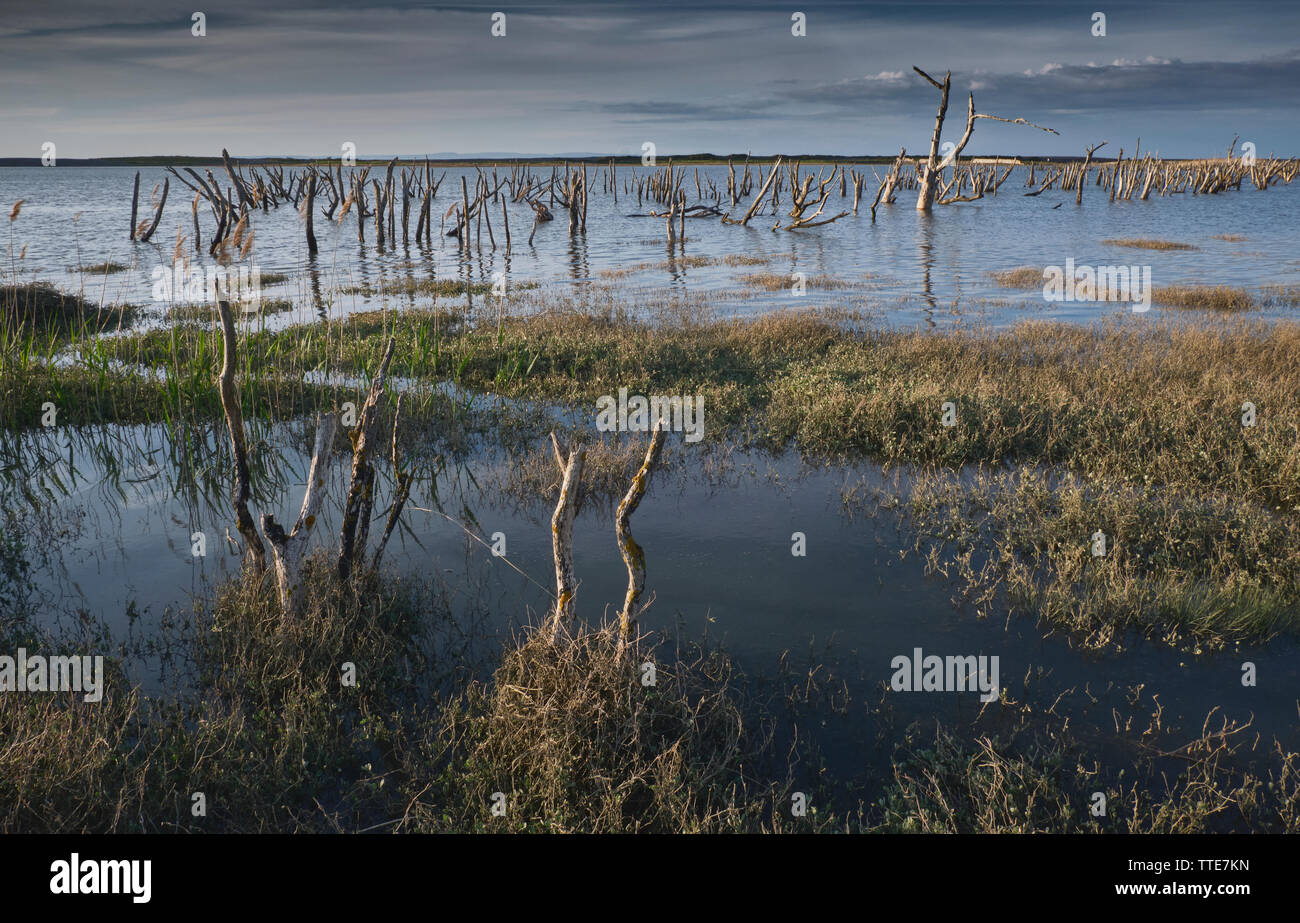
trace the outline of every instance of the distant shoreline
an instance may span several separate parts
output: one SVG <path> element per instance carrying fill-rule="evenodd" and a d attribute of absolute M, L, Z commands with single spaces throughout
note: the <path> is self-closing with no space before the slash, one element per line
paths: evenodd
<path fill-rule="evenodd" d="M 644 166 L 639 155 L 618 156 L 559 157 L 555 156 L 484 158 L 444 158 L 405 156 L 396 158 L 403 163 L 429 163 L 442 167 L 522 165 L 541 166 L 572 164 L 606 165 L 613 161 L 616 166 L 637 167 Z M 221 157 L 171 156 L 143 156 L 88 158 L 59 158 L 58 166 L 102 167 L 183 165 L 188 166 L 222 166 Z M 897 155 L 860 155 L 783 154 L 748 157 L 748 163 L 770 164 L 779 157 L 785 162 L 820 163 L 891 164 Z M 984 155 L 963 158 L 964 162 L 1041 163 L 1072 163 L 1084 161 L 1084 156 Z M 737 165 L 746 161 L 746 155 L 715 155 L 693 154 L 682 156 L 659 156 L 655 165 L 725 165 L 729 159 Z M 320 158 L 292 157 L 231 157 L 232 162 L 241 165 L 306 165 L 337 161 L 338 157 Z M 27 167 L 42 166 L 41 157 L 1 157 L 0 167 Z M 385 166 L 391 158 L 357 158 L 355 166 Z M 1161 158 L 1167 161 L 1196 161 L 1214 158 Z M 927 152 L 909 152 L 909 160 L 923 158 Z M 1113 162 L 1115 158 L 1092 157 L 1092 163 Z"/>

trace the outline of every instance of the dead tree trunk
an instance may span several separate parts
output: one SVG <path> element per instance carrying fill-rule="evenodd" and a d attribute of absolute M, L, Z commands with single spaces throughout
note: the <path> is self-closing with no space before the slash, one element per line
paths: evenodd
<path fill-rule="evenodd" d="M 552 521 L 553 552 L 556 578 L 556 601 L 553 615 L 552 640 L 558 640 L 560 629 L 573 619 L 576 588 L 573 560 L 573 526 L 578 504 L 586 451 L 583 446 L 565 456 L 554 433 L 551 433 L 552 445 L 556 461 L 563 475 L 559 497 Z"/>
<path fill-rule="evenodd" d="M 932 85 L 942 92 L 930 149 L 921 179 L 916 207 L 918 211 L 929 212 L 935 202 L 938 178 L 944 168 L 955 163 L 972 136 L 975 120 L 986 119 L 1030 126 L 1057 135 L 1055 130 L 1031 123 L 1022 118 L 1011 119 L 975 112 L 973 93 L 969 94 L 967 123 L 963 136 L 950 153 L 940 161 L 939 152 L 942 130 L 948 104 L 951 79 L 949 71 L 941 84 L 915 66 L 914 70 Z M 958 195 L 947 202 L 974 200 Z M 981 193 L 973 198 L 981 198 Z"/>
<path fill-rule="evenodd" d="M 365 549 L 356 547 L 358 522 L 364 519 L 368 522 L 373 500 L 373 470 L 368 462 L 378 411 L 378 404 L 384 393 L 386 376 L 396 342 L 390 338 L 355 427 L 349 434 L 352 446 L 353 458 L 351 480 L 344 508 L 344 516 L 340 537 L 340 548 L 337 567 L 339 578 L 345 582 L 350 578 L 354 558 L 358 552 L 364 557 Z"/>
<path fill-rule="evenodd" d="M 165 178 L 161 196 L 152 223 L 144 233 L 137 238 L 142 242 L 148 243 L 159 225 L 169 190 L 169 180 Z"/>
<path fill-rule="evenodd" d="M 262 529 L 271 545 L 282 612 L 289 617 L 296 616 L 300 611 L 303 598 L 302 563 L 310 533 L 318 517 L 325 493 L 324 485 L 329 453 L 338 424 L 338 414 L 329 413 L 318 417 L 315 445 L 302 507 L 292 531 L 287 535 L 270 514 L 262 514 Z"/>
<path fill-rule="evenodd" d="M 1090 163 L 1094 153 L 1109 142 L 1103 141 L 1098 144 L 1094 145 L 1087 148 L 1085 160 L 1081 168 L 1078 180 L 1076 195 L 1076 206 L 1081 205 L 1082 191 Z"/>
<path fill-rule="evenodd" d="M 938 171 L 940 139 L 948 105 L 951 73 L 946 74 L 943 83 L 939 83 L 914 65 L 913 69 L 931 84 L 941 91 L 941 97 L 926 165 L 920 178 L 920 186 L 916 206 L 916 210 L 927 212 L 932 209 L 935 193 L 935 184 Z"/>
<path fill-rule="evenodd" d="M 411 472 L 402 470 L 398 460 L 398 436 L 401 413 L 405 394 L 399 394 L 395 413 L 391 446 L 391 460 L 394 474 L 395 492 L 393 503 L 388 515 L 386 526 L 372 558 L 372 569 L 377 570 L 387 543 L 399 521 L 401 513 L 409 497 L 413 477 Z"/>
<path fill-rule="evenodd" d="M 131 212 L 131 217 L 130 240 L 134 241 L 136 236 L 140 175 L 138 170 L 135 176 Z"/>
<path fill-rule="evenodd" d="M 256 575 L 265 571 L 265 550 L 248 509 L 251 492 L 246 439 L 239 402 L 235 391 L 234 380 L 236 363 L 235 324 L 229 302 L 225 299 L 217 301 L 223 335 L 223 367 L 218 381 L 219 391 L 234 454 L 236 477 L 232 492 L 232 503 L 235 509 L 237 529 L 245 541 L 245 561 Z"/>
<path fill-rule="evenodd" d="M 761 188 L 750 207 L 739 223 L 743 226 L 751 220 L 760 208 L 767 192 L 773 181 L 778 174 L 781 163 L 781 157 L 777 157 L 774 163 L 766 181 Z M 730 223 L 736 223 L 728 216 L 724 216 L 724 221 Z"/>
<path fill-rule="evenodd" d="M 305 213 L 306 221 L 306 241 L 309 255 L 316 255 L 318 248 L 313 226 L 314 214 L 313 216 L 317 177 L 313 167 L 308 182 Z"/>
<path fill-rule="evenodd" d="M 662 420 L 655 426 L 645 458 L 617 510 L 615 521 L 617 541 L 629 575 L 628 587 L 620 617 L 619 653 L 620 657 L 635 639 L 637 617 L 640 611 L 640 600 L 645 586 L 645 560 L 643 550 L 630 533 L 630 517 L 634 513 L 645 494 L 650 474 L 660 455 L 664 440 Z"/>

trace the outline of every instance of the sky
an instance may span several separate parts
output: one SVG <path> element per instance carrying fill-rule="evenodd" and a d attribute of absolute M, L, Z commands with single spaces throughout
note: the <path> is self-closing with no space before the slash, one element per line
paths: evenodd
<path fill-rule="evenodd" d="M 1222 155 L 1236 134 L 1263 155 L 1300 153 L 1300 3 L 1250 0 L 1127 3 L 1087 2 L 732 2 L 721 0 L 562 3 L 298 2 L 226 2 L 0 1 L 0 157 L 39 157 L 48 141 L 62 158 L 139 155 L 201 155 L 337 157 L 349 141 L 361 159 L 400 155 L 599 154 L 639 155 L 648 141 L 660 156 L 704 152 L 886 154 L 927 150 L 939 94 L 911 69 L 953 75 L 949 138 L 960 134 L 970 92 L 978 112 L 1050 126 L 1059 136 L 1022 126 L 980 120 L 965 154 L 1076 154 L 1104 139 L 1110 155 L 1135 147 L 1174 157 Z M 492 36 L 493 12 L 505 13 L 505 36 Z M 206 35 L 192 35 L 194 11 L 205 14 Z M 806 35 L 792 35 L 793 13 L 804 13 Z M 1094 35 L 1098 12 L 1105 14 L 1105 35 Z"/>

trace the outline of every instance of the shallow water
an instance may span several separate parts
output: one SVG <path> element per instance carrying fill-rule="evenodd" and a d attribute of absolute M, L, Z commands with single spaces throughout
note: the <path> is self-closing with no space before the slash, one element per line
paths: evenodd
<path fill-rule="evenodd" d="M 510 284 L 537 283 L 544 292 L 614 282 L 625 295 L 666 289 L 705 296 L 727 310 L 745 314 L 824 301 L 866 306 L 896 324 L 1011 323 L 1029 315 L 1078 322 L 1128 310 L 1127 304 L 1084 302 L 1047 303 L 1040 290 L 1020 291 L 995 286 L 989 272 L 1022 266 L 1107 265 L 1151 267 L 1152 284 L 1206 283 L 1251 287 L 1300 283 L 1300 260 L 1295 252 L 1300 188 L 1276 186 L 1262 192 L 1250 187 L 1211 196 L 1176 195 L 1110 204 L 1104 190 L 1089 185 L 1077 209 L 1071 191 L 1024 197 L 1026 170 L 1018 167 L 995 198 L 937 208 L 931 217 L 914 212 L 914 193 L 905 190 L 871 222 L 868 201 L 853 215 L 822 227 L 795 232 L 770 231 L 774 219 L 765 213 L 743 228 L 712 219 L 688 220 L 685 246 L 669 248 L 662 219 L 628 216 L 660 207 L 621 191 L 633 168 L 619 167 L 619 200 L 604 192 L 594 169 L 586 234 L 569 239 L 565 217 L 555 206 L 556 220 L 539 227 L 532 247 L 526 243 L 532 219 L 523 203 L 510 206 L 513 251 L 506 257 L 498 203 L 491 216 L 498 245 L 494 251 L 485 231 L 465 261 L 454 239 L 437 237 L 432 248 L 397 246 L 378 252 L 371 226 L 364 246 L 358 244 L 353 214 L 338 225 L 317 216 L 318 255 L 308 257 L 301 220 L 291 206 L 254 215 L 256 241 L 250 261 L 262 272 L 290 273 L 289 281 L 265 288 L 263 298 L 286 298 L 333 316 L 373 306 L 379 299 L 338 291 L 365 283 L 379 290 L 407 275 L 490 281 L 500 271 Z M 21 216 L 8 228 L 13 251 L 6 263 L 28 279 L 47 279 L 100 301 L 138 303 L 161 315 L 168 305 L 153 299 L 153 270 L 171 265 L 177 229 L 191 236 L 190 192 L 174 181 L 161 224 L 150 245 L 128 241 L 134 167 L 68 167 L 0 168 L 0 203 L 24 199 Z M 739 277 L 755 272 L 806 273 L 807 295 L 747 289 Z M 1193 251 L 1149 251 L 1104 244 L 1112 238 L 1152 238 L 1192 244 Z M 449 168 L 432 208 L 439 214 L 460 195 L 460 177 L 475 172 Z M 141 215 L 148 213 L 149 191 L 165 177 L 163 168 L 141 167 Z M 108 275 L 78 272 L 75 268 L 107 261 L 129 265 L 131 271 Z M 852 209 L 852 190 L 841 200 L 837 186 L 824 214 Z M 737 266 L 716 262 L 732 254 L 764 258 L 764 265 Z M 855 287 L 820 291 L 817 276 L 829 276 Z M 726 166 L 698 168 L 725 189 Z M 205 249 L 214 227 L 206 204 L 200 216 Z M 209 262 L 186 240 L 192 266 Z M 693 167 L 687 167 L 688 202 L 694 203 Z M 311 316 L 306 313 L 271 318 L 272 325 Z M 1242 241 L 1217 240 L 1214 235 L 1241 235 Z M 624 275 L 610 275 L 645 264 L 649 267 Z M 534 168 L 535 175 L 549 176 L 550 168 Z M 699 256 L 714 263 L 690 265 Z M 875 189 L 869 166 L 867 188 Z"/>
<path fill-rule="evenodd" d="M 1158 702 L 1165 729 L 1184 739 L 1196 736 L 1211 709 L 1262 734 L 1298 746 L 1299 646 L 1288 638 L 1200 656 L 1133 639 L 1120 651 L 1087 651 L 1026 618 L 980 619 L 952 602 L 955 588 L 897 549 L 910 545 L 892 513 L 850 514 L 841 497 L 844 488 L 864 482 L 890 489 L 898 483 L 870 465 L 847 469 L 809 468 L 793 456 L 736 455 L 708 476 L 671 469 L 655 478 L 631 525 L 646 554 L 651 604 L 642 619 L 647 630 L 681 628 L 686 637 L 718 640 L 748 673 L 774 676 L 788 651 L 791 666 L 829 659 L 854 697 L 848 727 L 860 729 L 891 676 L 896 655 L 997 655 L 1000 685 L 1014 699 L 1069 715 L 1073 733 L 1127 759 L 1114 727 L 1131 716 L 1140 731 Z M 239 565 L 223 539 L 232 520 L 226 499 L 223 433 L 212 429 L 191 430 L 177 443 L 163 426 L 60 431 L 27 440 L 21 465 L 9 470 L 6 505 L 16 505 L 18 479 L 43 499 L 40 527 L 28 539 L 53 542 L 52 567 L 39 575 L 48 613 L 84 610 L 106 621 L 117 634 L 154 631 L 167 609 L 183 609 Z M 506 462 L 498 453 L 478 452 L 440 475 L 436 498 L 420 485 L 405 516 L 413 534 L 392 539 L 384 561 L 407 574 L 442 577 L 459 620 L 484 618 L 491 637 L 502 638 L 547 609 L 553 583 L 548 506 L 538 501 L 519 502 L 501 488 Z M 579 615 L 591 622 L 614 616 L 627 582 L 608 507 L 592 501 L 582 510 L 574 533 Z M 265 494 L 251 505 L 290 523 L 301 500 L 308 434 L 301 424 L 256 429 L 253 441 L 278 447 L 255 462 L 255 479 Z M 977 693 L 885 693 L 897 725 L 934 718 L 960 724 L 974 720 L 982 707 Z M 822 744 L 830 761 L 846 772 L 876 768 L 889 753 L 836 734 Z M 325 511 L 313 542 L 336 547 L 338 505 Z M 343 459 L 334 457 L 328 495 L 337 499 L 346 487 Z M 1258 687 L 1241 686 L 1241 664 L 1249 659 L 1258 667 Z M 147 667 L 134 677 L 149 693 L 162 691 Z M 507 564 L 487 547 L 499 531 L 505 537 Z M 206 534 L 206 557 L 191 554 L 194 532 Z M 383 513 L 389 490 L 381 467 L 377 517 Z M 795 531 L 806 536 L 806 556 L 791 554 Z"/>
<path fill-rule="evenodd" d="M 559 212 L 528 247 L 523 205 L 512 207 L 513 253 L 484 241 L 465 257 L 447 237 L 428 248 L 378 248 L 358 245 L 353 220 L 315 223 L 321 252 L 307 257 L 300 221 L 291 207 L 256 215 L 254 261 L 261 271 L 291 275 L 263 298 L 292 297 L 299 310 L 267 319 L 270 326 L 412 300 L 343 294 L 338 289 L 365 283 L 379 289 L 410 276 L 486 280 L 503 271 L 511 284 L 539 283 L 538 298 L 608 283 L 626 297 L 672 290 L 742 314 L 825 301 L 863 307 L 899 325 L 1008 324 L 1030 316 L 1084 323 L 1128 307 L 1093 303 L 1047 304 L 1040 294 L 994 286 L 989 270 L 1065 263 L 1151 266 L 1153 284 L 1208 283 L 1249 287 L 1298 284 L 1296 189 L 1286 187 L 1111 204 L 1090 186 L 1080 209 L 1059 190 L 1026 199 L 1019 170 L 994 198 L 917 215 L 906 192 L 872 224 L 866 213 L 802 233 L 771 232 L 771 217 L 742 228 L 710 220 L 688 220 L 685 247 L 669 248 L 661 219 L 627 217 L 653 207 L 621 192 L 617 206 L 595 179 L 586 235 L 571 240 Z M 839 659 L 861 715 L 879 699 L 896 654 L 998 655 L 1002 687 L 1014 698 L 1070 715 L 1072 731 L 1119 748 L 1114 727 L 1131 715 L 1140 729 L 1158 701 L 1164 725 L 1192 738 L 1213 708 L 1261 733 L 1299 747 L 1300 659 L 1292 639 L 1200 656 L 1137 640 L 1120 651 L 1089 652 L 1027 619 L 981 620 L 951 601 L 956 588 L 926 573 L 890 515 L 850 516 L 840 501 L 845 484 L 884 479 L 875 467 L 806 468 L 796 457 L 742 456 L 723 478 L 658 476 L 632 523 L 648 559 L 649 629 L 673 627 L 721 641 L 746 670 L 771 675 L 787 652 Z M 27 539 L 39 559 L 44 618 L 52 623 L 84 609 L 121 633 L 153 630 L 167 609 L 185 608 L 238 566 L 224 539 L 231 526 L 226 438 L 221 429 L 193 429 L 177 440 L 161 425 L 3 435 L 0 510 L 36 504 L 38 512 Z M 548 608 L 552 573 L 548 509 L 535 501 L 519 506 L 498 488 L 503 458 L 482 450 L 440 476 L 436 497 L 421 483 L 411 504 L 448 515 L 407 509 L 411 536 L 393 538 L 385 562 L 408 573 L 443 577 L 460 617 L 490 616 L 490 628 L 505 634 Z M 108 303 L 141 303 L 157 320 L 169 306 L 152 299 L 152 270 L 170 265 L 176 225 L 190 233 L 189 200 L 175 187 L 153 245 L 127 241 L 133 168 L 0 168 L 0 201 L 26 200 L 11 227 L 12 269 Z M 308 438 L 303 422 L 270 426 L 250 420 L 258 495 L 252 507 L 291 523 L 301 502 Z M 591 621 L 614 614 L 627 582 L 608 512 L 592 506 L 578 520 L 575 538 L 580 613 Z M 886 695 L 901 724 L 925 717 L 969 723 L 981 709 L 976 693 Z M 751 272 L 807 273 L 807 297 L 745 288 L 739 277 Z M 846 739 L 825 743 L 830 759 L 849 770 L 889 756 Z M 1191 243 L 1197 250 L 1161 252 L 1107 246 L 1108 238 L 1156 238 Z M 127 273 L 96 277 L 73 267 L 107 260 L 131 265 Z M 316 529 L 317 543 L 336 543 L 337 508 Z M 502 532 L 514 570 L 481 543 Z M 435 207 L 445 208 L 462 171 L 449 170 Z M 819 291 L 813 279 L 824 274 L 857 287 Z M 721 260 L 736 253 L 769 260 L 761 265 L 731 266 Z M 1256 663 L 1259 686 L 1241 686 L 1241 663 Z M 133 678 L 154 693 L 162 684 L 146 667 Z M 791 555 L 793 532 L 806 534 L 807 556 Z M 342 492 L 343 464 L 334 459 L 332 497 Z M 206 557 L 190 553 L 195 531 L 207 537 Z M 141 169 L 145 197 L 162 170 Z M 700 168 L 725 187 L 725 167 Z M 1217 241 L 1215 234 L 1243 235 L 1246 241 Z"/>

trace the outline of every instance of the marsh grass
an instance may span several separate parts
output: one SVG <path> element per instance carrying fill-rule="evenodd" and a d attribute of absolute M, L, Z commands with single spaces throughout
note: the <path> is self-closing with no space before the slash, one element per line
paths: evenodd
<path fill-rule="evenodd" d="M 979 471 L 960 478 L 937 472 L 920 475 L 907 500 L 932 572 L 955 574 L 963 588 L 963 598 L 982 612 L 1020 612 L 1067 631 L 1092 647 L 1124 643 L 1128 631 L 1198 651 L 1241 641 L 1300 634 L 1300 521 L 1222 496 L 1188 498 L 1166 489 L 1134 488 L 1028 468 L 1017 471 Z M 1105 535 L 1105 554 L 1093 554 L 1093 535 Z"/>
<path fill-rule="evenodd" d="M 107 330 L 129 327 L 138 319 L 140 312 L 135 306 L 124 304 L 113 308 L 99 307 L 76 295 L 62 293 L 50 283 L 32 283 L 0 286 L 0 346 L 11 347 L 29 338 L 37 340 L 66 340 L 76 336 L 86 336 Z"/>
<path fill-rule="evenodd" d="M 738 283 L 750 289 L 773 292 L 792 289 L 794 282 L 789 274 L 766 272 L 743 274 L 738 277 Z M 860 287 L 865 283 L 839 279 L 823 274 L 809 276 L 804 280 L 807 287 L 816 290 L 833 290 Z"/>
<path fill-rule="evenodd" d="M 494 316 L 458 310 L 376 311 L 278 331 L 249 329 L 241 336 L 241 398 L 250 419 L 281 420 L 359 400 L 387 337 L 397 341 L 391 373 L 411 396 L 404 445 L 429 444 L 460 452 L 476 438 L 520 447 L 520 463 L 506 469 L 504 494 L 545 496 L 555 487 L 554 467 L 540 446 L 558 411 L 572 439 L 590 437 L 596 399 L 626 386 L 631 393 L 701 395 L 705 402 L 705 444 L 780 451 L 791 446 L 812 459 L 861 459 L 946 472 L 1021 464 L 1054 474 L 1053 506 L 1027 506 L 1029 494 L 987 488 L 985 500 L 1007 514 L 984 518 L 978 504 L 953 502 L 964 522 L 982 524 L 952 560 L 994 548 L 991 569 L 967 575 L 972 592 L 1001 592 L 1014 608 L 1034 611 L 1098 644 L 1128 628 L 1190 646 L 1296 632 L 1297 590 L 1289 526 L 1300 506 L 1300 325 L 1223 319 L 1194 326 L 1148 318 L 1120 318 L 1091 327 L 1028 321 L 1004 330 L 963 329 L 945 333 L 872 328 L 854 313 L 829 309 L 716 319 L 700 303 L 669 300 L 632 307 L 618 301 L 558 299 L 551 293 Z M 73 348 L 76 363 L 5 368 L 7 421 L 33 427 L 49 394 L 86 417 L 150 422 L 179 416 L 221 420 L 212 382 L 218 370 L 219 336 L 208 326 L 184 326 L 100 339 Z M 594 447 L 588 489 L 606 501 L 625 490 L 637 443 L 585 439 Z M 1082 497 L 1095 497 L 1093 519 L 1105 509 L 1124 536 L 1115 553 L 1099 564 L 1086 556 L 1086 536 L 1108 527 L 1085 520 Z M 1162 534 L 1187 541 L 1202 557 L 1178 557 L 1160 542 Z M 1257 407 L 1256 425 L 1242 426 L 1243 403 Z M 955 407 L 956 426 L 940 423 L 946 401 Z"/>
<path fill-rule="evenodd" d="M 1056 735 L 1016 741 L 983 736 L 967 742 L 940 726 L 931 741 L 901 749 L 894 761 L 894 781 L 881 800 L 881 815 L 872 830 L 890 833 L 1131 833 L 1196 834 L 1251 831 L 1277 833 L 1300 833 L 1300 755 L 1276 747 L 1266 768 L 1248 770 L 1232 769 L 1227 765 L 1240 742 L 1229 743 L 1232 732 L 1212 731 L 1208 721 L 1201 735 L 1180 748 L 1180 771 L 1156 774 L 1145 756 L 1137 779 L 1100 771 L 1100 764 L 1083 757 L 1078 747 Z M 1106 817 L 1094 819 L 1089 809 L 1094 791 L 1107 794 Z"/>
<path fill-rule="evenodd" d="M 671 309 L 671 316 L 650 320 L 600 308 L 511 315 L 479 325 L 464 313 L 411 311 L 354 315 L 339 324 L 250 333 L 244 345 L 257 382 L 317 370 L 364 377 L 388 335 L 397 341 L 392 373 L 421 380 L 444 379 L 470 391 L 585 408 L 624 385 L 634 394 L 702 394 L 706 402 L 706 439 L 726 438 L 770 448 L 792 445 L 813 456 L 862 456 L 883 463 L 933 463 L 952 468 L 975 463 L 1028 462 L 1134 485 L 1167 485 L 1187 492 L 1218 491 L 1290 511 L 1300 508 L 1300 412 L 1292 398 L 1300 386 L 1300 324 L 1226 321 L 1198 326 L 1123 318 L 1092 327 L 1028 321 L 1006 330 L 962 330 L 949 333 L 861 329 L 853 315 L 835 311 L 779 312 L 752 319 L 712 319 Z M 126 362 L 188 370 L 197 386 L 216 374 L 217 337 L 211 330 L 152 331 L 101 342 L 108 357 Z M 1260 408 L 1260 425 L 1244 429 L 1239 418 L 1245 400 Z M 959 425 L 940 426 L 941 404 L 954 402 Z"/>
<path fill-rule="evenodd" d="M 427 295 L 456 298 L 465 296 L 467 292 L 473 295 L 486 295 L 492 292 L 492 282 L 468 282 L 461 278 L 418 278 L 403 276 L 377 284 L 369 282 L 340 287 L 339 292 L 343 294 L 373 297 L 381 294 L 414 296 Z M 510 288 L 524 290 L 537 287 L 539 283 L 527 281 L 510 282 Z"/>
<path fill-rule="evenodd" d="M 1140 249 L 1164 251 L 1187 251 L 1199 249 L 1192 245 L 1184 243 L 1154 239 L 1107 239 L 1102 242 L 1108 245 Z"/>
<path fill-rule="evenodd" d="M 224 585 L 191 615 L 176 614 L 161 649 L 189 683 L 173 697 L 144 699 L 120 671 L 124 650 L 110 651 L 104 701 L 91 705 L 68 693 L 0 696 L 0 832 L 67 832 L 618 831 L 693 832 L 781 828 L 771 776 L 759 778 L 768 741 L 729 659 L 719 651 L 687 648 L 643 649 L 634 660 L 619 659 L 616 632 L 609 628 L 581 629 L 554 645 L 539 632 L 509 643 L 489 674 L 472 638 L 450 620 L 444 589 L 370 574 L 347 588 L 330 579 L 330 562 L 316 558 L 308 603 L 301 617 L 287 623 L 278 615 L 273 588 L 248 578 Z M 59 644 L 9 625 L 4 648 L 24 643 L 32 653 L 60 651 Z M 500 790 L 510 797 L 506 818 L 491 816 L 491 795 Z M 190 812 L 192 792 L 203 791 L 209 814 L 197 819 Z M 641 663 L 656 664 L 656 684 L 641 685 Z M 345 661 L 357 669 L 356 685 L 343 682 Z M 76 649 L 109 644 L 83 635 Z"/>
<path fill-rule="evenodd" d="M 1300 286 L 1275 284 L 1262 287 L 1258 295 L 1244 288 L 1221 285 L 1178 284 L 1153 287 L 1151 294 L 1152 302 L 1167 307 L 1232 314 L 1268 308 L 1289 308 L 1300 305 Z M 1044 282 L 1043 270 L 1029 266 L 989 273 L 995 282 L 1002 287 L 1030 290 L 1041 288 Z M 1099 303 L 1122 300 L 1131 297 L 1130 293 L 1121 291 L 1112 292 L 1099 284 L 1096 299 Z"/>
<path fill-rule="evenodd" d="M 1245 289 L 1227 286 L 1183 285 L 1157 286 L 1152 293 L 1152 302 L 1170 307 L 1203 310 L 1230 313 L 1253 310 L 1261 306 L 1261 300 Z"/>
<path fill-rule="evenodd" d="M 1026 266 L 1007 270 L 995 271 L 990 274 L 997 283 L 1003 287 L 1028 289 L 1041 288 L 1044 281 L 1043 271 L 1039 268 Z"/>
<path fill-rule="evenodd" d="M 467 817 L 451 819 L 454 827 L 480 830 L 574 832 L 756 832 L 793 826 L 777 809 L 783 789 L 758 773 L 770 757 L 768 733 L 742 700 L 731 660 L 714 650 L 679 651 L 669 663 L 644 650 L 632 660 L 619 660 L 615 628 L 583 628 L 554 644 L 540 631 L 509 648 L 490 683 L 475 683 L 445 719 L 451 748 L 478 799 Z M 495 791 L 505 794 L 509 808 L 504 818 L 487 818 L 483 809 Z M 639 681 L 646 664 L 654 665 L 656 681 L 651 687 Z M 422 827 L 422 814 L 416 811 L 415 826 Z M 427 822 L 437 829 L 436 815 Z"/>
<path fill-rule="evenodd" d="M 454 671 L 459 651 L 448 646 L 435 661 L 424 644 L 431 601 L 408 585 L 365 585 L 365 592 L 336 589 L 329 580 L 315 582 L 307 619 L 287 627 L 275 615 L 271 590 L 245 582 L 227 586 L 183 628 L 193 689 L 174 700 L 141 698 L 112 662 L 103 702 L 90 705 L 66 694 L 0 696 L 0 768 L 0 829 L 6 832 L 327 831 L 390 820 L 402 756 L 391 744 L 399 737 L 428 738 L 428 713 L 411 693 L 410 675 L 445 678 Z M 346 659 L 357 663 L 364 679 L 356 688 L 341 687 L 339 666 Z M 191 792 L 204 791 L 210 811 L 205 819 L 190 815 Z"/>
<path fill-rule="evenodd" d="M 104 701 L 93 705 L 64 692 L 0 696 L 0 833 L 247 832 L 826 832 L 840 830 L 897 832 L 1300 831 L 1299 758 L 1277 746 L 1254 762 L 1240 763 L 1242 727 L 1211 727 L 1177 747 L 1148 731 L 1125 738 L 1125 759 L 1104 759 L 1065 732 L 1061 719 L 1007 699 L 1001 706 L 1007 737 L 991 737 L 975 724 L 935 725 L 931 744 L 908 730 L 881 774 L 867 774 L 833 790 L 812 746 L 817 730 L 855 707 L 824 664 L 814 662 L 755 684 L 718 648 L 666 638 L 643 638 L 634 657 L 620 659 L 612 626 L 581 626 L 557 639 L 531 628 L 490 657 L 478 637 L 449 617 L 447 588 L 370 573 L 347 588 L 330 579 L 330 561 L 315 558 L 303 617 L 287 623 L 278 615 L 273 588 L 248 578 L 225 584 L 191 613 L 171 612 L 150 652 L 164 657 L 183 681 L 171 695 L 145 699 L 121 669 L 140 650 L 113 647 L 103 627 L 83 618 L 74 645 L 34 630 L 25 620 L 3 621 L 3 649 L 108 653 Z M 1093 820 L 1087 812 L 1091 791 L 1109 792 L 1109 820 Z M 807 818 L 790 817 L 790 792 L 798 790 L 813 805 Z M 788 724 L 787 711 L 820 717 L 802 730 Z M 205 795 L 207 816 L 191 814 L 195 791 Z M 343 663 L 356 667 L 357 684 L 344 684 Z M 491 813 L 495 793 L 505 795 L 505 815 Z M 641 683 L 646 663 L 656 668 L 652 686 Z"/>

